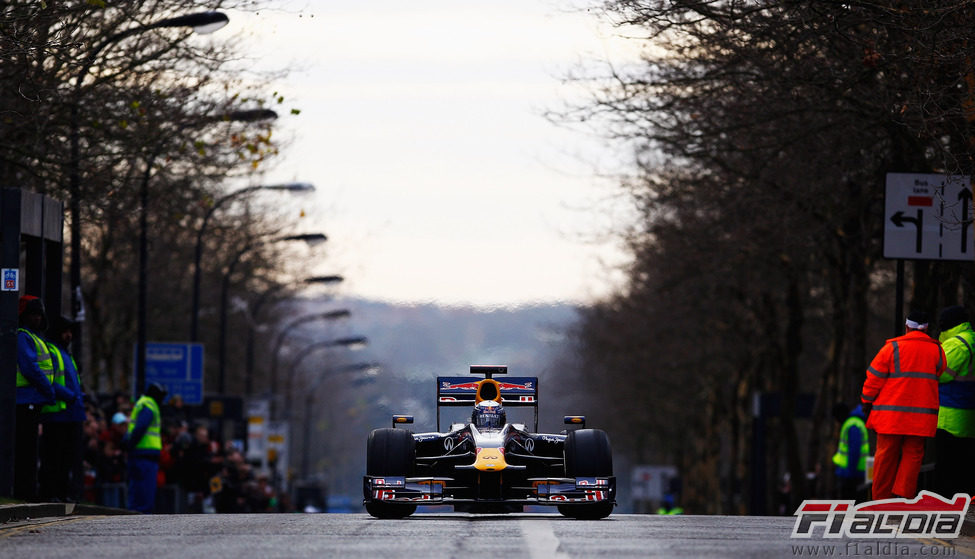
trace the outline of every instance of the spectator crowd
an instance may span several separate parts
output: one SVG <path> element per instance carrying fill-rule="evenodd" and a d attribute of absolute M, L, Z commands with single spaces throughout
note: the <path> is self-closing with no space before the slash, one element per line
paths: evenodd
<path fill-rule="evenodd" d="M 231 443 L 223 443 L 213 434 L 207 420 L 188 421 L 179 396 L 174 396 L 162 406 L 162 448 L 157 479 L 158 495 L 155 508 L 160 512 L 181 513 L 205 513 L 290 512 L 288 500 L 277 492 L 266 475 L 256 473 L 254 467 L 245 460 L 241 450 Z M 118 393 L 101 405 L 91 400 L 86 400 L 86 418 L 83 432 L 84 446 L 82 495 L 74 496 L 76 500 L 121 508 L 125 508 L 126 468 L 125 438 L 131 419 L 133 404 L 124 394 Z"/>
<path fill-rule="evenodd" d="M 147 512 L 271 512 L 291 510 L 287 499 L 281 499 L 266 477 L 256 474 L 235 444 L 224 444 L 212 436 L 208 420 L 190 425 L 182 400 L 177 394 L 167 400 L 167 389 L 153 382 L 135 403 L 122 393 L 97 401 L 84 389 L 81 375 L 69 350 L 77 323 L 61 315 L 49 323 L 43 300 L 30 294 L 19 298 L 16 363 L 16 400 L 14 430 L 13 497 L 26 501 L 80 501 Z"/>

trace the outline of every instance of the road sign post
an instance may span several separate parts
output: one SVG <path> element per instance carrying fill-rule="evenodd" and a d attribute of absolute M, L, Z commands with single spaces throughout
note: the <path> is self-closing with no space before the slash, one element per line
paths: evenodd
<path fill-rule="evenodd" d="M 267 426 L 270 416 L 270 400 L 266 398 L 254 398 L 246 402 L 247 437 L 246 458 L 249 461 L 260 462 L 262 471 L 266 469 L 267 458 L 266 453 Z"/>
<path fill-rule="evenodd" d="M 285 421 L 267 421 L 265 444 L 266 458 L 272 481 L 275 487 L 284 490 L 288 490 L 290 448 L 289 439 L 289 423 Z"/>

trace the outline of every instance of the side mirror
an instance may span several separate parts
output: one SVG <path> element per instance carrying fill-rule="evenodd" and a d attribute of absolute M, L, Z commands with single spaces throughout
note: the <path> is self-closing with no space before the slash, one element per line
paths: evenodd
<path fill-rule="evenodd" d="M 414 424 L 414 417 L 411 415 L 392 415 L 392 423 L 393 429 L 399 424 Z"/>
<path fill-rule="evenodd" d="M 585 428 L 585 424 L 586 420 L 585 416 L 564 416 L 563 421 L 565 425 L 570 425 L 577 426 L 577 428 Z"/>

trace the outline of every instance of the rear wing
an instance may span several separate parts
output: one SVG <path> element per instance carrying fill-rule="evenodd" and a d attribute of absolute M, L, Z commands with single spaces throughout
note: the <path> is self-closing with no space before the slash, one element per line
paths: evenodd
<path fill-rule="evenodd" d="M 470 376 L 437 376 L 437 429 L 440 430 L 440 407 L 472 406 L 481 399 L 493 399 L 501 402 L 503 406 L 516 407 L 533 407 L 535 428 L 537 431 L 538 417 L 538 377 L 507 377 L 502 380 L 492 378 L 493 374 L 506 374 L 507 367 L 485 367 L 471 366 L 471 374 L 483 374 L 487 377 L 482 380 L 472 380 Z M 497 395 L 493 394 L 496 387 Z"/>

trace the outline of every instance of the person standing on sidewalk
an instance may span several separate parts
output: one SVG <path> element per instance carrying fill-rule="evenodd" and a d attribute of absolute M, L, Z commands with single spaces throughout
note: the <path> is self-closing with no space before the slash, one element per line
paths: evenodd
<path fill-rule="evenodd" d="M 939 338 L 947 358 L 947 368 L 940 377 L 939 395 L 940 405 L 935 443 L 935 488 L 940 495 L 950 497 L 957 493 L 975 495 L 975 476 L 970 472 L 975 462 L 975 366 L 973 356 L 975 344 L 975 333 L 972 329 L 967 312 L 961 305 L 944 308 L 939 315 Z"/>
<path fill-rule="evenodd" d="M 137 401 L 131 415 L 127 434 L 124 439 L 124 443 L 129 453 L 127 465 L 128 483 L 128 509 L 150 514 L 154 510 L 159 462 L 162 448 L 160 407 L 167 396 L 167 390 L 160 383 L 152 383 Z"/>
<path fill-rule="evenodd" d="M 40 443 L 40 494 L 42 498 L 56 501 L 75 502 L 80 501 L 83 484 L 83 426 L 86 416 L 82 387 L 76 363 L 69 352 L 76 322 L 61 316 L 55 319 L 49 331 L 48 346 L 56 372 L 55 376 L 56 382 L 61 384 L 74 395 L 61 406 L 45 406 L 42 410 L 41 421 L 43 428 Z"/>
<path fill-rule="evenodd" d="M 929 319 L 927 313 L 916 311 L 909 314 L 906 321 L 907 334 L 887 340 L 868 368 L 860 399 L 867 417 L 866 427 L 877 432 L 877 442 L 871 498 L 875 500 L 897 497 L 912 498 L 916 495 L 918 477 L 923 459 L 925 439 L 935 436 L 938 419 L 938 380 L 946 367 L 946 356 L 939 343 L 927 334 Z"/>
<path fill-rule="evenodd" d="M 836 452 L 832 459 L 835 466 L 835 474 L 837 479 L 840 499 L 849 500 L 855 500 L 857 496 L 857 488 L 865 482 L 866 458 L 869 454 L 868 432 L 866 426 L 862 405 L 857 405 L 851 412 L 846 404 L 838 403 L 834 408 L 834 416 L 841 426 Z"/>
<path fill-rule="evenodd" d="M 39 335 L 46 327 L 47 320 L 42 300 L 35 296 L 25 295 L 19 299 L 19 327 L 17 331 L 17 355 L 14 472 L 13 497 L 30 502 L 37 499 L 37 472 L 39 419 L 42 406 L 56 404 L 55 389 L 52 385 L 54 374 L 53 364 L 47 346 Z"/>

